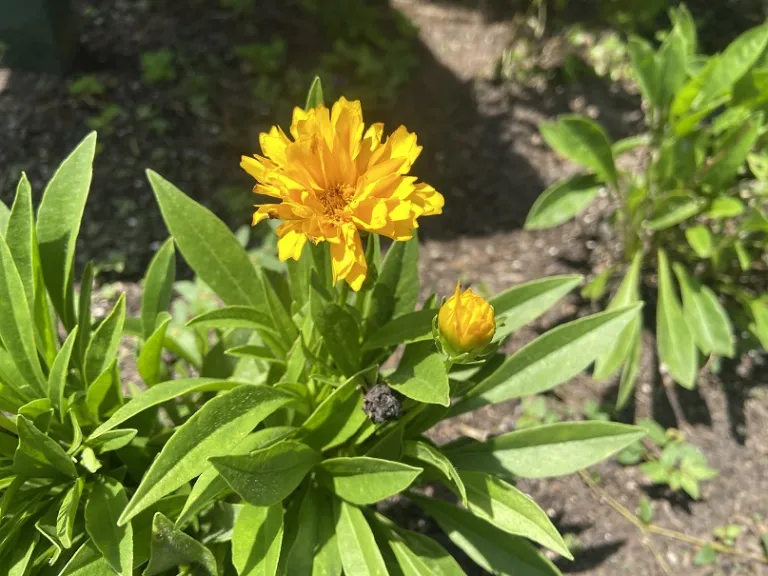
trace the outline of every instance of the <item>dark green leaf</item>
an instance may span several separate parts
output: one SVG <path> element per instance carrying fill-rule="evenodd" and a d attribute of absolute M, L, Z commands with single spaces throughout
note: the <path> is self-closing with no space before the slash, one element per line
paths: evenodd
<path fill-rule="evenodd" d="M 273 446 L 244 455 L 230 455 L 210 458 L 210 461 L 224 479 L 245 501 L 254 506 L 269 506 L 278 503 L 291 494 L 320 459 L 320 455 L 307 445 L 289 440 L 285 440 Z"/>
<path fill-rule="evenodd" d="M 155 331 L 157 326 L 156 320 L 159 314 L 169 310 L 176 270 L 175 252 L 173 239 L 169 238 L 155 254 L 147 270 L 144 280 L 141 307 L 141 321 L 143 337 L 148 340 Z"/>
<path fill-rule="evenodd" d="M 70 559 L 62 570 L 59 576 L 103 576 L 106 574 L 114 574 L 105 558 L 99 552 L 91 541 L 87 540 Z"/>
<path fill-rule="evenodd" d="M 367 418 L 362 409 L 364 400 L 358 386 L 357 378 L 350 378 L 346 383 L 334 390 L 332 394 L 322 402 L 302 426 L 301 437 L 302 441 L 319 450 L 327 450 L 348 440 L 360 427 Z M 343 425 L 339 426 L 340 421 Z"/>
<path fill-rule="evenodd" d="M 534 427 L 512 432 L 490 439 L 484 443 L 475 442 L 443 448 L 443 452 L 448 456 L 457 468 L 481 471 L 502 476 L 514 476 L 524 478 L 539 478 L 566 475 L 588 467 L 604 459 L 644 436 L 646 432 L 640 428 L 623 424 L 599 421 L 559 423 Z"/>
<path fill-rule="evenodd" d="M 408 313 L 397 317 L 387 323 L 367 337 L 363 344 L 362 350 L 365 351 L 432 339 L 432 322 L 438 311 L 433 309 L 425 309 Z"/>
<path fill-rule="evenodd" d="M 177 566 L 195 564 L 207 576 L 218 576 L 218 568 L 215 558 L 209 549 L 193 538 L 179 530 L 175 529 L 173 523 L 159 512 L 154 515 L 152 530 L 151 554 L 149 563 L 143 574 L 147 576 L 157 575 Z"/>
<path fill-rule="evenodd" d="M 635 330 L 632 336 L 632 343 L 630 351 L 622 370 L 620 378 L 617 402 L 617 409 L 623 408 L 629 400 L 634 389 L 638 373 L 642 351 L 642 323 L 638 321 L 635 325 Z"/>
<path fill-rule="evenodd" d="M 42 269 L 49 295 L 59 315 L 66 320 L 73 320 L 65 308 L 71 278 L 76 241 L 79 231 L 92 177 L 92 166 L 96 145 L 96 133 L 92 132 L 84 139 L 59 167 L 46 188 L 38 210 L 36 232 Z"/>
<path fill-rule="evenodd" d="M 14 457 L 13 470 L 18 475 L 34 478 L 50 478 L 59 479 L 63 477 L 73 479 L 77 479 L 77 472 L 72 460 L 58 443 L 39 430 L 24 416 L 18 415 L 17 422 L 19 441 L 19 446 Z"/>
<path fill-rule="evenodd" d="M 58 512 L 57 521 L 57 535 L 59 540 L 64 548 L 70 548 L 72 545 L 73 531 L 76 517 L 85 482 L 84 477 L 79 477 L 72 485 L 66 493 L 62 501 Z"/>
<path fill-rule="evenodd" d="M 742 128 L 731 133 L 722 144 L 720 149 L 708 167 L 702 178 L 703 183 L 713 188 L 715 192 L 720 192 L 722 188 L 730 184 L 736 176 L 738 171 L 745 163 L 748 155 L 758 138 L 761 128 L 760 118 L 754 118 Z M 764 28 L 768 33 L 768 25 Z"/>
<path fill-rule="evenodd" d="M 120 518 L 120 524 L 124 524 L 137 514 L 164 496 L 172 492 L 202 473 L 208 464 L 208 458 L 228 453 L 265 418 L 290 401 L 290 396 L 275 389 L 257 385 L 243 385 L 209 401 L 176 430 L 153 462 Z"/>
<path fill-rule="evenodd" d="M 79 327 L 75 326 L 63 344 L 53 363 L 48 379 L 48 395 L 51 405 L 58 414 L 60 422 L 64 422 L 65 416 L 64 395 L 69 366 L 75 342 L 76 342 Z"/>
<path fill-rule="evenodd" d="M 417 476 L 421 473 L 423 469 L 396 462 L 367 457 L 341 457 L 324 460 L 318 467 L 317 472 L 318 480 L 324 484 L 339 497 L 351 503 L 360 505 L 371 504 L 387 498 L 404 490 L 413 483 Z"/>
<path fill-rule="evenodd" d="M 133 530 L 131 524 L 118 526 L 118 519 L 128 502 L 125 490 L 121 484 L 115 480 L 108 477 L 104 477 L 92 485 L 85 507 L 85 518 L 86 530 L 92 541 L 114 571 L 121 576 L 131 576 L 133 572 Z"/>
<path fill-rule="evenodd" d="M 9 557 L 4 563 L 7 569 L 7 576 L 25 576 L 30 573 L 30 569 L 33 563 L 33 555 L 40 538 L 40 532 L 28 529 L 20 535 L 18 540 L 14 545 Z"/>
<path fill-rule="evenodd" d="M 360 370 L 360 337 L 358 325 L 353 316 L 341 306 L 331 303 L 322 308 L 320 312 L 314 316 L 315 326 L 322 337 L 325 345 L 332 358 L 344 375 L 351 376 Z"/>
<path fill-rule="evenodd" d="M 525 223 L 525 228 L 531 230 L 553 228 L 570 220 L 583 211 L 592 202 L 599 192 L 602 186 L 601 181 L 593 174 L 575 176 L 561 180 L 548 188 L 537 198 L 528 214 Z"/>
<path fill-rule="evenodd" d="M 150 387 L 161 381 L 163 373 L 162 358 L 163 347 L 167 330 L 172 318 L 167 312 L 161 312 L 158 316 L 158 323 L 157 328 L 146 341 L 143 346 L 137 360 L 137 366 L 139 373 L 146 384 Z"/>
<path fill-rule="evenodd" d="M 277 568 L 283 541 L 283 509 L 281 503 L 278 502 L 268 507 L 257 507 L 246 503 L 240 512 L 236 521 L 232 537 L 232 562 L 236 568 L 239 576 L 274 576 L 277 572 Z"/>
<path fill-rule="evenodd" d="M 418 265 L 418 240 L 416 236 L 407 242 L 394 242 L 386 254 L 376 283 L 373 289 L 370 306 L 365 315 L 367 320 L 366 329 L 366 334 L 371 334 L 392 319 L 413 311 L 418 301 L 419 288 Z"/>
<path fill-rule="evenodd" d="M 686 220 L 699 213 L 704 208 L 704 204 L 701 200 L 683 192 L 674 193 L 667 197 L 655 208 L 651 219 L 647 221 L 646 226 L 648 229 L 656 231 L 666 229 L 676 225 Z"/>
<path fill-rule="evenodd" d="M 93 334 L 86 353 L 85 375 L 89 384 L 95 381 L 110 365 L 115 360 L 122 335 L 125 318 L 125 294 L 122 293 L 110 314 L 102 322 Z"/>

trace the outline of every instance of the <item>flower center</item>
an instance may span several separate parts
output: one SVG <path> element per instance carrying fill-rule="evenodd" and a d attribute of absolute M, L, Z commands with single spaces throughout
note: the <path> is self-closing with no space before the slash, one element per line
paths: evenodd
<path fill-rule="evenodd" d="M 351 199 L 352 193 L 352 189 L 339 183 L 330 185 L 326 190 L 316 193 L 316 197 L 323 207 L 324 211 L 327 216 L 336 216 L 345 209 Z"/>

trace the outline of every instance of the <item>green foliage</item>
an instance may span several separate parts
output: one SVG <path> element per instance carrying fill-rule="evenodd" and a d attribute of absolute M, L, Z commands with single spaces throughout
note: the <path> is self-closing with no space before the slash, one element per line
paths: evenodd
<path fill-rule="evenodd" d="M 433 539 L 404 529 L 375 512 L 374 504 L 405 491 L 479 566 L 497 573 L 560 574 L 556 568 L 529 540 L 570 559 L 570 551 L 544 511 L 514 485 L 515 478 L 563 475 L 588 467 L 640 439 L 644 429 L 600 421 L 538 425 L 481 442 L 459 442 L 438 448 L 422 434 L 447 414 L 452 403 L 462 411 L 558 385 L 596 358 L 636 314 L 632 305 L 578 320 L 542 337 L 507 360 L 497 353 L 485 362 L 453 366 L 428 336 L 408 345 L 402 358 L 394 353 L 409 336 L 424 330 L 424 317 L 438 313 L 431 303 L 418 310 L 418 242 L 396 243 L 383 259 L 374 243 L 368 251 L 369 267 L 380 271 L 367 288 L 355 295 L 331 283 L 327 245 L 306 246 L 299 262 L 268 268 L 264 250 L 248 253 L 244 234 L 235 235 L 215 216 L 154 172 L 147 174 L 172 237 L 158 251 L 146 273 L 140 311 L 136 316 L 121 294 L 105 317 L 94 322 L 90 315 L 93 266 L 76 277 L 73 264 L 76 238 L 88 194 L 96 139 L 92 134 L 64 161 L 45 190 L 36 222 L 31 209 L 31 189 L 24 176 L 0 237 L 0 421 L 0 573 L 29 576 L 57 575 L 289 574 L 462 574 L 457 562 Z M 581 280 L 569 275 L 533 282 L 497 295 L 499 315 L 514 327 L 497 338 L 500 345 L 518 325 L 542 314 Z M 372 418 L 369 391 L 374 385 L 386 387 L 401 406 L 385 418 Z M 136 361 L 143 381 L 124 381 L 119 361 L 127 335 L 139 342 Z M 415 489 L 434 480 L 445 484 L 466 507 L 423 495 Z M 197 273 L 194 281 L 174 281 L 177 254 Z M 309 102 L 323 98 L 319 82 L 310 93 Z"/>
<path fill-rule="evenodd" d="M 105 93 L 106 87 L 95 75 L 84 75 L 69 83 L 69 92 L 72 96 L 81 97 L 88 97 L 99 96 Z"/>
<path fill-rule="evenodd" d="M 158 50 L 160 51 L 148 52 L 141 54 L 141 60 L 142 78 L 145 83 L 149 84 L 153 84 L 165 81 L 172 81 L 176 79 L 177 73 L 175 65 L 176 57 L 172 51 L 168 50 Z"/>
<path fill-rule="evenodd" d="M 662 369 L 683 387 L 695 387 L 701 365 L 715 365 L 705 357 L 733 357 L 743 348 L 767 346 L 768 338 L 765 309 L 768 244 L 768 194 L 766 187 L 764 117 L 768 103 L 768 83 L 764 82 L 768 60 L 768 24 L 747 31 L 719 54 L 709 57 L 698 55 L 695 24 L 684 5 L 669 13 L 674 26 L 657 49 L 640 37 L 631 36 L 626 45 L 633 77 L 642 96 L 648 133 L 611 143 L 598 123 L 586 117 L 568 115 L 541 126 L 542 136 L 555 151 L 589 171 L 556 183 L 542 194 L 532 208 L 525 225 L 530 229 L 550 228 L 577 216 L 604 186 L 615 200 L 610 220 L 624 247 L 625 262 L 603 271 L 586 287 L 582 295 L 598 301 L 608 292 L 614 278 L 623 278 L 608 308 L 644 301 L 656 302 L 656 340 Z M 612 348 L 598 359 L 595 375 L 600 380 L 622 371 L 618 407 L 622 407 L 631 397 L 642 347 L 639 313 Z M 643 170 L 627 171 L 617 169 L 616 157 L 642 147 L 648 160 Z"/>

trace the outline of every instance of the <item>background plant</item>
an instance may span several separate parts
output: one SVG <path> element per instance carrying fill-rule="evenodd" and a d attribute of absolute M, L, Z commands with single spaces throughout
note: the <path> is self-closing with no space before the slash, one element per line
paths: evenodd
<path fill-rule="evenodd" d="M 568 115 L 541 126 L 541 134 L 554 150 L 590 171 L 561 181 L 545 191 L 532 208 L 525 225 L 529 229 L 549 228 L 567 221 L 585 209 L 604 186 L 615 200 L 610 219 L 623 248 L 624 265 L 607 269 L 593 281 L 606 287 L 617 272 L 624 276 L 608 308 L 641 300 L 655 302 L 655 328 L 659 358 L 670 377 L 687 388 L 694 388 L 702 358 L 710 357 L 709 366 L 717 369 L 716 357 L 733 357 L 737 352 L 735 338 L 748 334 L 742 347 L 765 347 L 768 342 L 768 300 L 765 283 L 768 240 L 764 156 L 764 110 L 768 97 L 768 86 L 762 80 L 768 65 L 768 27 L 764 25 L 745 32 L 721 53 L 710 57 L 697 54 L 696 28 L 684 6 L 670 12 L 674 26 L 657 50 L 640 37 L 631 37 L 627 44 L 634 76 L 641 91 L 648 133 L 611 143 L 600 125 L 584 116 Z M 641 318 L 639 314 L 609 353 L 598 358 L 594 375 L 600 380 L 622 369 L 618 406 L 626 403 L 634 386 L 641 349 Z M 639 147 L 648 150 L 645 170 L 627 171 L 617 168 L 616 158 Z M 604 291 L 594 290 L 595 298 Z"/>
<path fill-rule="evenodd" d="M 94 323 L 89 313 L 94 267 L 85 267 L 76 294 L 73 267 L 75 242 L 88 193 L 97 137 L 93 133 L 64 161 L 45 190 L 36 219 L 33 214 L 30 187 L 23 176 L 12 209 L 0 208 L 0 406 L 0 507 L 0 571 L 9 574 L 226 574 L 401 573 L 463 573 L 456 561 L 433 539 L 397 526 L 370 505 L 404 491 L 477 563 L 500 574 L 530 568 L 549 575 L 559 572 L 527 539 L 570 557 L 568 549 L 545 513 L 513 485 L 516 478 L 564 475 L 597 462 L 642 437 L 643 429 L 607 422 L 561 423 L 512 432 L 485 442 L 460 441 L 438 448 L 423 433 L 446 415 L 552 388 L 575 374 L 609 346 L 635 314 L 636 305 L 585 317 L 548 332 L 508 359 L 496 352 L 488 362 L 451 367 L 436 350 L 431 334 L 436 298 L 415 311 L 419 293 L 417 240 L 394 244 L 382 259 L 376 235 L 368 238 L 368 259 L 378 272 L 369 289 L 350 297 L 344 286 L 331 286 L 328 252 L 308 245 L 300 261 L 288 263 L 285 274 L 258 264 L 260 253 L 248 254 L 239 239 L 214 215 L 151 170 L 148 177 L 173 238 L 162 245 L 147 270 L 139 316 L 128 316 L 123 295 L 104 319 Z M 510 289 L 492 299 L 499 322 L 497 343 L 542 313 L 580 282 L 580 276 L 547 278 Z M 399 419 L 373 423 L 370 388 L 383 385 L 403 405 Z M 143 382 L 123 381 L 116 355 L 126 333 L 140 340 L 136 363 Z M 427 496 L 418 488 L 431 481 L 446 484 L 463 506 Z M 176 247 L 200 279 L 191 283 L 175 283 Z M 405 353 L 393 369 L 380 368 L 403 342 Z M 168 314 L 174 284 L 183 297 Z M 318 84 L 309 101 L 318 102 Z"/>

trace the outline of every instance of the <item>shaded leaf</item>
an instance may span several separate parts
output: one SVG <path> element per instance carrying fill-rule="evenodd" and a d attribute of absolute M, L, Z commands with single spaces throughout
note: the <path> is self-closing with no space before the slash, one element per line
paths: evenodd
<path fill-rule="evenodd" d="M 267 507 L 257 507 L 246 503 L 240 512 L 235 523 L 232 539 L 232 562 L 237 570 L 238 576 L 267 576 L 276 574 L 283 538 L 283 508 L 279 502 Z"/>
<path fill-rule="evenodd" d="M 537 198 L 528 214 L 524 225 L 526 229 L 531 230 L 553 228 L 570 220 L 583 211 L 594 199 L 600 191 L 602 184 L 595 175 L 579 175 L 561 180 L 548 188 Z"/>

